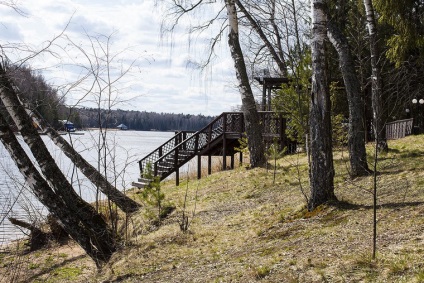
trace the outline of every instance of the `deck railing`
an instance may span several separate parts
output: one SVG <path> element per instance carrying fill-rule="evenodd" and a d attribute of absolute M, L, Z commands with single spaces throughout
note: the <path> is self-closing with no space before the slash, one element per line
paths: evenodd
<path fill-rule="evenodd" d="M 222 137 L 223 133 L 243 134 L 245 130 L 244 124 L 243 113 L 239 112 L 224 112 L 205 127 L 199 131 L 194 133 L 179 132 L 173 137 L 141 160 L 139 162 L 140 173 L 142 177 L 147 164 L 151 164 L 155 176 L 160 176 L 161 181 L 174 172 L 201 151 L 212 146 L 213 142 Z M 274 112 L 266 111 L 259 112 L 262 129 L 264 136 L 270 138 L 280 137 L 284 131 L 282 127 L 281 117 L 276 117 Z"/>
<path fill-rule="evenodd" d="M 399 139 L 412 134 L 413 126 L 413 119 L 407 119 L 403 120 L 400 120 L 392 122 L 386 124 L 386 135 L 387 139 Z"/>

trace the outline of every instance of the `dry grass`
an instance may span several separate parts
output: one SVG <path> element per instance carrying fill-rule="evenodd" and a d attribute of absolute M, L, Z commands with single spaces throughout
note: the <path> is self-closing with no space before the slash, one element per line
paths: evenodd
<path fill-rule="evenodd" d="M 391 151 L 380 159 L 378 165 L 378 176 L 379 194 L 377 260 L 371 260 L 372 234 L 372 177 L 364 177 L 351 180 L 347 174 L 347 152 L 335 152 L 336 179 L 335 190 L 340 203 L 324 206 L 313 212 L 307 212 L 299 183 L 305 191 L 308 185 L 306 157 L 302 155 L 292 155 L 279 160 L 277 183 L 273 185 L 272 172 L 265 169 L 246 170 L 242 168 L 213 174 L 199 181 L 189 179 L 187 209 L 190 213 L 196 208 L 188 233 L 181 233 L 178 224 L 187 183 L 183 182 L 177 189 L 172 181 L 162 184 L 167 200 L 178 206 L 160 228 L 152 227 L 142 212 L 131 217 L 131 228 L 126 246 L 100 271 L 75 247 L 65 253 L 66 257 L 60 259 L 61 249 L 49 249 L 38 253 L 39 259 L 33 254 L 19 256 L 21 273 L 17 276 L 21 281 L 80 282 L 424 282 L 424 135 L 389 142 Z M 0 255 L 1 275 L 18 260 L 10 255 Z M 368 149 L 370 157 L 373 151 L 371 144 Z M 49 253 L 52 260 L 55 264 L 48 263 Z M 62 273 L 68 271 L 68 277 Z"/>

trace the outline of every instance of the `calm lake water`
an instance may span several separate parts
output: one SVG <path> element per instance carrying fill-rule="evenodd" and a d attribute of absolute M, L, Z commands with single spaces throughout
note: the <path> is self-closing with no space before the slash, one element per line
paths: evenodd
<path fill-rule="evenodd" d="M 70 135 L 64 136 L 84 158 L 103 173 L 120 190 L 131 188 L 131 182 L 138 180 L 139 172 L 138 161 L 173 136 L 174 132 L 140 131 L 107 131 L 106 136 L 106 146 L 98 147 L 103 143 L 98 130 L 84 131 L 84 135 Z M 0 245 L 7 243 L 12 240 L 23 236 L 25 232 L 10 224 L 7 218 L 14 217 L 31 222 L 36 221 L 49 212 L 45 209 L 26 188 L 24 180 L 5 148 L 0 144 Z M 77 170 L 66 156 L 51 142 L 47 136 L 43 136 L 43 139 L 57 163 L 76 190 L 86 201 L 95 201 L 96 188 Z M 29 151 L 22 141 L 23 146 Z M 23 139 L 18 135 L 19 140 Z"/>

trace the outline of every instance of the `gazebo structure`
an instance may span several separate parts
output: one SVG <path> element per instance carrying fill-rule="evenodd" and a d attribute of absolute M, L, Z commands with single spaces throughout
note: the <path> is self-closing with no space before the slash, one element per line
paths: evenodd
<path fill-rule="evenodd" d="M 255 81 L 256 79 L 259 83 L 259 84 L 263 86 L 262 92 L 262 96 L 261 111 L 271 111 L 271 91 L 277 89 L 281 89 L 281 84 L 286 84 L 290 83 L 288 78 L 280 77 L 255 77 Z"/>
<path fill-rule="evenodd" d="M 231 158 L 229 168 L 234 168 L 234 155 L 239 152 L 237 148 L 240 148 L 240 139 L 245 136 L 245 130 L 244 117 L 242 112 L 224 112 L 213 120 L 204 128 L 196 132 L 178 132 L 170 139 L 139 161 L 139 165 L 141 178 L 137 182 L 133 182 L 133 186 L 143 188 L 152 181 L 147 179 L 146 169 L 150 167 L 154 176 L 158 177 L 160 181 L 163 180 L 173 173 L 176 173 L 176 184 L 179 185 L 179 168 L 185 164 L 190 160 L 197 157 L 197 171 L 199 180 L 202 174 L 202 156 L 208 156 L 208 174 L 211 174 L 211 156 L 223 156 L 222 166 L 223 170 L 227 170 L 227 156 Z M 265 143 L 270 144 L 276 142 L 280 145 L 281 149 L 287 146 L 289 149 L 291 141 L 289 141 L 285 133 L 286 125 L 286 120 L 281 113 L 275 113 L 271 111 L 271 90 L 276 89 L 281 89 L 281 85 L 290 82 L 288 78 L 259 77 L 261 78 L 255 78 L 263 87 L 263 93 L 261 109 L 258 112 L 262 130 L 262 136 Z M 239 153 L 240 163 L 242 160 L 242 152 Z"/>

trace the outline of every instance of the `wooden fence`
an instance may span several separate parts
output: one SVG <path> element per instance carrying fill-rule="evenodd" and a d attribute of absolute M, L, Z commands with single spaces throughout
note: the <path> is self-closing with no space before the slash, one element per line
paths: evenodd
<path fill-rule="evenodd" d="M 413 119 L 407 119 L 403 120 L 400 120 L 392 122 L 386 124 L 386 135 L 387 139 L 399 139 L 412 134 L 413 126 Z"/>

